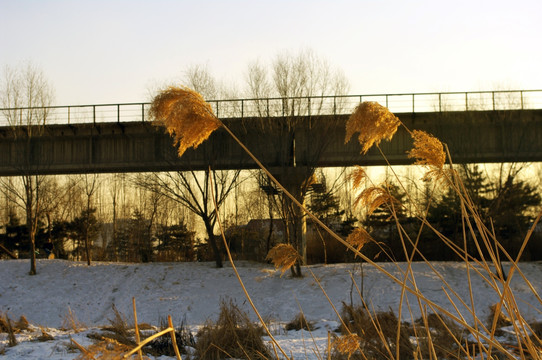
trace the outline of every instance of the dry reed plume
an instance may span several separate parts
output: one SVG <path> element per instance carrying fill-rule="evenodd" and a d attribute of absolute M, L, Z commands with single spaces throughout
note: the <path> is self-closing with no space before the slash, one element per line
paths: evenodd
<path fill-rule="evenodd" d="M 203 98 L 200 94 L 186 87 L 169 87 L 158 94 L 152 101 L 150 111 L 150 115 L 156 123 L 165 126 L 169 134 L 174 136 L 175 146 L 178 146 L 178 152 L 179 158 L 190 147 L 195 148 L 208 138 L 212 132 L 221 126 L 221 122 L 214 114 L 211 107 Z"/>
<path fill-rule="evenodd" d="M 354 208 L 361 204 L 367 207 L 367 211 L 368 215 L 372 214 L 376 209 L 385 204 L 388 204 L 391 208 L 396 207 L 401 205 L 397 199 L 396 199 L 390 194 L 388 189 L 383 187 L 374 186 L 363 190 L 356 198 L 354 202 Z"/>
<path fill-rule="evenodd" d="M 346 242 L 353 246 L 358 252 L 365 246 L 365 245 L 371 241 L 372 241 L 372 237 L 370 235 L 364 228 L 360 227 L 355 229 L 347 236 Z"/>
<path fill-rule="evenodd" d="M 275 268 L 280 269 L 282 275 L 283 273 L 289 269 L 294 265 L 296 261 L 300 259 L 300 255 L 292 245 L 288 244 L 281 243 L 273 247 L 269 252 L 265 260 L 270 260 L 274 264 Z"/>
<path fill-rule="evenodd" d="M 332 348 L 336 349 L 340 354 L 347 355 L 349 359 L 354 352 L 360 348 L 360 344 L 361 338 L 356 334 L 350 334 L 344 335 L 339 337 L 334 340 L 332 344 Z"/>
<path fill-rule="evenodd" d="M 350 173 L 350 178 L 352 182 L 353 189 L 358 189 L 360 188 L 362 183 L 367 177 L 367 175 L 364 169 L 360 166 L 355 166 L 355 167 L 351 174 Z"/>
<path fill-rule="evenodd" d="M 355 110 L 346 123 L 346 130 L 345 143 L 347 143 L 356 132 L 359 132 L 358 140 L 362 147 L 362 153 L 365 154 L 374 144 L 378 145 L 382 139 L 390 140 L 393 136 L 401 123 L 399 119 L 385 107 L 375 102 L 363 102 L 357 106 Z"/>
<path fill-rule="evenodd" d="M 415 158 L 416 160 L 415 164 L 435 167 L 438 169 L 442 169 L 445 163 L 446 157 L 443 145 L 437 138 L 423 131 L 417 130 L 413 130 L 411 134 L 414 141 L 413 148 L 408 154 L 408 158 Z"/>

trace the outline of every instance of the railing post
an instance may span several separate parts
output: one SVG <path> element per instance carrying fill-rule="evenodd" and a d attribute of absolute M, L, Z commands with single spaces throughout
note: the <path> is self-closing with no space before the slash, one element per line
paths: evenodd
<path fill-rule="evenodd" d="M 72 107 L 68 106 L 68 124 L 70 124 L 70 112 L 71 108 Z"/>
<path fill-rule="evenodd" d="M 269 106 L 269 98 L 266 99 L 267 105 L 267 115 L 268 119 L 270 117 Z"/>
<path fill-rule="evenodd" d="M 308 115 L 310 118 L 311 114 L 311 98 L 309 97 L 307 98 L 308 102 Z"/>
<path fill-rule="evenodd" d="M 385 100 L 386 104 L 386 108 L 390 109 L 389 108 L 388 103 L 388 97 L 387 93 L 385 97 L 386 101 Z"/>
<path fill-rule="evenodd" d="M 217 101 L 215 102 L 216 106 L 216 117 L 219 118 L 219 104 L 218 106 L 219 102 Z"/>
<path fill-rule="evenodd" d="M 96 105 L 93 105 L 93 122 L 95 125 L 96 121 Z"/>
<path fill-rule="evenodd" d="M 415 94 L 412 94 L 412 113 L 415 113 Z"/>
<path fill-rule="evenodd" d="M 244 118 L 244 101 L 242 98 L 241 103 L 241 118 Z"/>
<path fill-rule="evenodd" d="M 337 108 L 336 103 L 336 96 L 334 96 L 334 103 L 333 110 L 333 114 L 334 116 L 338 115 L 336 113 L 336 106 Z"/>
<path fill-rule="evenodd" d="M 442 112 L 442 108 L 441 103 L 442 105 L 441 96 L 442 94 L 440 93 L 438 94 L 439 98 L 439 112 Z"/>
<path fill-rule="evenodd" d="M 465 110 L 468 111 L 468 92 L 465 92 Z"/>
<path fill-rule="evenodd" d="M 117 104 L 117 122 L 120 123 L 120 104 Z"/>
<path fill-rule="evenodd" d="M 523 95 L 523 90 L 520 91 L 521 106 L 521 110 L 525 109 L 524 108 Z"/>
<path fill-rule="evenodd" d="M 142 103 L 141 106 L 142 104 L 141 108 L 142 122 L 146 121 L 145 120 L 144 109 L 144 105 L 146 104 Z"/>
<path fill-rule="evenodd" d="M 495 91 L 492 91 L 492 97 L 493 107 L 493 111 L 495 111 Z"/>

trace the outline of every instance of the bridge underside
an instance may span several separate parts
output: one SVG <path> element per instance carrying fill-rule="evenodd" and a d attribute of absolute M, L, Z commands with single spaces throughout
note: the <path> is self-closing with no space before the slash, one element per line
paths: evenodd
<path fill-rule="evenodd" d="M 39 135 L 28 136 L 21 128 L 0 127 L 0 176 L 35 174 L 150 172 L 182 170 L 202 170 L 210 166 L 216 169 L 254 169 L 256 165 L 233 139 L 222 129 L 215 131 L 208 140 L 195 150 L 189 149 L 180 159 L 172 145 L 172 139 L 163 129 L 146 122 L 119 122 L 111 123 L 46 126 Z M 542 110 L 505 110 L 499 111 L 487 111 L 396 114 L 409 129 L 426 130 L 448 145 L 454 163 L 511 162 L 542 161 Z M 298 118 L 293 132 L 285 128 L 277 118 L 229 119 L 224 122 L 258 158 L 267 167 L 271 169 L 298 167 L 326 167 L 359 165 L 364 166 L 385 165 L 386 161 L 375 147 L 365 155 L 360 154 L 361 147 L 354 139 L 344 145 L 346 116 L 313 116 Z M 412 164 L 406 153 L 412 146 L 412 141 L 407 131 L 401 127 L 391 142 L 381 142 L 381 148 L 391 164 Z"/>

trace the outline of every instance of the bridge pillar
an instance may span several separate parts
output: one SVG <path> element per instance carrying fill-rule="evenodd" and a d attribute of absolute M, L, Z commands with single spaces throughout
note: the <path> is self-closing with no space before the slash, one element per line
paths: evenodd
<path fill-rule="evenodd" d="M 298 251 L 302 259 L 303 264 L 307 264 L 307 230 L 306 221 L 307 217 L 305 213 L 286 196 L 282 194 L 281 203 L 283 215 L 286 219 L 288 239 Z M 281 183 L 288 192 L 294 196 L 296 200 L 305 206 L 305 196 L 308 185 L 308 181 L 312 176 L 314 172 L 313 168 L 302 166 L 303 167 L 288 166 L 276 170 L 272 172 L 273 176 Z"/>

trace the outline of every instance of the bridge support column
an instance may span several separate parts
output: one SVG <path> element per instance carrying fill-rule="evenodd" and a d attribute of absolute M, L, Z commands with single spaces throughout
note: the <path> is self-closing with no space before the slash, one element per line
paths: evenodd
<path fill-rule="evenodd" d="M 307 264 L 307 230 L 306 221 L 307 217 L 305 213 L 295 204 L 287 196 L 283 195 L 281 201 L 282 211 L 286 221 L 287 229 L 287 239 L 298 251 L 302 259 L 303 264 Z M 305 205 L 304 201 L 307 185 L 307 180 L 313 175 L 313 170 L 306 167 L 299 167 L 289 166 L 276 171 L 273 175 L 296 200 Z"/>

